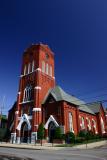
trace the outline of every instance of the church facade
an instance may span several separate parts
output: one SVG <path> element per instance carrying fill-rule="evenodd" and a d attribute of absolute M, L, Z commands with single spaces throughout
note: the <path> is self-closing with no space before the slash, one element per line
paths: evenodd
<path fill-rule="evenodd" d="M 37 139 L 37 133 L 39 124 L 42 122 L 44 123 L 45 130 L 48 141 L 50 140 L 52 131 L 57 127 L 60 127 L 63 134 L 70 131 L 77 135 L 81 130 L 92 130 L 96 134 L 100 134 L 102 135 L 107 133 L 107 115 L 104 108 L 101 103 L 97 103 L 87 104 L 79 99 L 73 96 L 66 93 L 61 87 L 56 85 L 54 73 L 54 54 L 48 46 L 40 43 L 40 44 L 31 45 L 30 47 L 26 49 L 23 55 L 21 73 L 19 85 L 19 89 L 16 102 L 9 112 L 8 119 L 8 126 L 11 132 L 11 141 L 14 143 L 26 142 L 30 143 L 34 143 L 35 139 Z"/>

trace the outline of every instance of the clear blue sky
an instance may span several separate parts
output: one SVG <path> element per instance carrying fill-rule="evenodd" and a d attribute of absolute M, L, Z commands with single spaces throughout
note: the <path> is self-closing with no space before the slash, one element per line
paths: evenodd
<path fill-rule="evenodd" d="M 57 83 L 67 92 L 89 102 L 91 101 L 107 99 L 107 0 L 2 0 L 0 3 L 0 74 L 1 72 L 0 80 L 0 104 L 4 95 L 5 95 L 5 107 L 4 114 L 10 108 L 16 99 L 18 89 L 18 85 L 21 67 L 21 63 L 23 51 L 27 47 L 32 43 L 36 43 L 41 42 L 48 44 L 55 54 L 55 70 Z"/>

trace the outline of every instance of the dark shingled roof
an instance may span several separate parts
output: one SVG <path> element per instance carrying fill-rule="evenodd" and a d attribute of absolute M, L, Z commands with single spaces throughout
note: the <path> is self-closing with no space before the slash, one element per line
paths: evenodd
<path fill-rule="evenodd" d="M 70 95 L 63 90 L 60 86 L 56 86 L 55 88 L 51 89 L 50 89 L 43 102 L 43 105 L 45 103 L 49 95 L 52 95 L 56 101 L 62 101 L 62 100 L 78 106 L 79 106 L 79 110 L 89 113 L 94 114 L 94 112 L 88 107 L 87 106 L 86 104 L 85 106 L 85 102 L 79 99 L 74 96 Z"/>

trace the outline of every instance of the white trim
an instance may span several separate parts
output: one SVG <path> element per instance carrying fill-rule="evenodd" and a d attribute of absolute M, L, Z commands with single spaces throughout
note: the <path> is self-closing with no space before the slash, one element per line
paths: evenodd
<path fill-rule="evenodd" d="M 28 116 L 28 119 L 31 120 L 32 118 L 32 116 Z M 18 120 L 21 120 L 22 117 L 18 117 Z"/>
<path fill-rule="evenodd" d="M 24 75 L 20 75 L 20 77 L 23 77 L 31 74 L 35 72 L 40 71 L 41 73 L 41 68 L 37 68 L 37 69 L 32 72 L 31 70 L 31 72 Z"/>
<path fill-rule="evenodd" d="M 30 100 L 32 101 L 24 101 L 18 104 L 24 104 L 33 102 L 35 100 Z"/>
<path fill-rule="evenodd" d="M 41 71 L 41 68 L 38 68 L 34 71 Z"/>
<path fill-rule="evenodd" d="M 55 77 L 51 77 L 54 79 L 55 79 Z"/>
<path fill-rule="evenodd" d="M 19 125 L 18 123 L 17 130 L 21 131 L 19 130 L 21 130 L 21 125 L 22 127 L 23 122 L 26 122 L 28 126 L 28 130 L 31 130 L 31 125 L 27 114 L 23 114 L 23 115 L 20 120 Z"/>
<path fill-rule="evenodd" d="M 20 93 L 22 92 L 18 92 L 18 95 L 22 94 Z"/>
<path fill-rule="evenodd" d="M 20 111 L 15 111 L 15 114 L 18 114 L 19 112 Z"/>
<path fill-rule="evenodd" d="M 41 90 L 41 87 L 39 86 L 37 86 L 33 89 L 40 90 Z"/>
<path fill-rule="evenodd" d="M 54 122 L 55 126 L 58 127 L 59 125 L 53 116 L 54 115 L 50 115 L 50 116 L 46 123 L 44 127 L 45 129 L 49 129 L 48 128 L 50 122 Z"/>
<path fill-rule="evenodd" d="M 41 112 L 41 108 L 33 108 L 33 111 L 36 112 L 38 111 Z"/>

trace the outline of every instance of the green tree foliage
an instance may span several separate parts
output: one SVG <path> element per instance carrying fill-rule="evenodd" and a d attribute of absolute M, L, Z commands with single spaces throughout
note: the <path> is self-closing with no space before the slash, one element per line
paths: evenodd
<path fill-rule="evenodd" d="M 74 143 L 75 141 L 75 134 L 72 132 L 67 132 L 65 136 L 65 141 L 68 143 Z"/>
<path fill-rule="evenodd" d="M 44 125 L 45 124 L 41 123 L 38 128 L 38 130 L 37 135 L 38 139 L 42 140 L 43 139 L 45 134 Z"/>
<path fill-rule="evenodd" d="M 60 127 L 56 127 L 55 132 L 54 139 L 62 139 L 62 135 L 61 128 Z"/>

